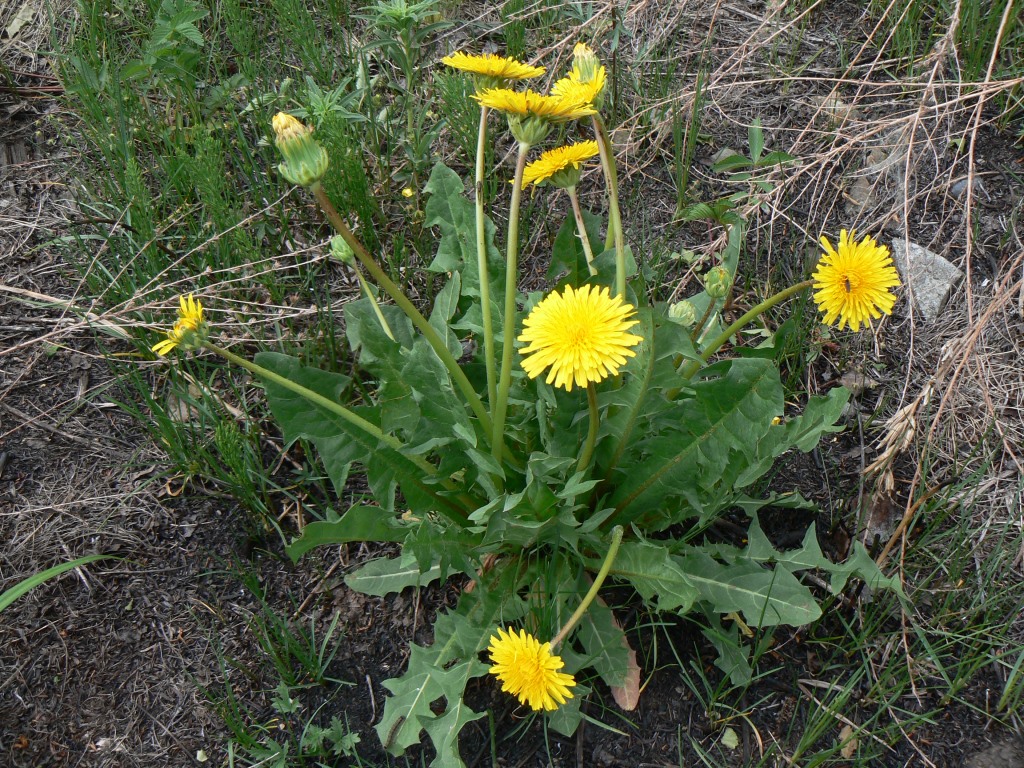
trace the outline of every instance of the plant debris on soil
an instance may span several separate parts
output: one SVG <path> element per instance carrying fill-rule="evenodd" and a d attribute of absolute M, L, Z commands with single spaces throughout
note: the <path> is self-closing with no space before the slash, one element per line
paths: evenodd
<path fill-rule="evenodd" d="M 122 319 L 99 315 L 67 259 L 83 217 L 73 198 L 79 146 L 59 105 L 60 85 L 42 51 L 48 30 L 25 28 L 0 43 L 0 324 L 0 590 L 52 565 L 91 553 L 114 555 L 39 586 L 0 615 L 0 764 L 14 768 L 226 765 L 228 739 L 223 700 L 227 689 L 263 735 L 283 725 L 270 703 L 279 680 L 259 638 L 263 604 L 322 639 L 338 616 L 325 683 L 298 687 L 303 714 L 339 715 L 359 737 L 358 758 L 338 757 L 336 765 L 418 765 L 432 757 L 428 747 L 401 760 L 385 754 L 374 731 L 387 693 L 381 682 L 402 672 L 411 642 L 430 643 L 431 617 L 455 603 L 462 581 L 380 599 L 346 589 L 342 576 L 381 551 L 362 545 L 343 546 L 290 564 L 275 532 L 255 536 L 243 510 L 215 488 L 165 473 L 162 453 L 120 404 L 127 394 L 106 364 Z M 885 503 L 860 479 L 863 468 L 877 457 L 878 423 L 868 432 L 864 420 L 913 404 L 910 442 L 929 445 L 940 485 L 979 471 L 978 495 L 1005 518 L 1020 520 L 1022 368 L 1020 147 L 968 99 L 940 112 L 928 107 L 955 98 L 952 82 L 887 83 L 866 49 L 850 67 L 859 80 L 832 94 L 840 64 L 829 42 L 843 29 L 859 40 L 867 22 L 828 2 L 798 46 L 819 52 L 806 64 L 804 91 L 783 93 L 776 84 L 751 84 L 741 46 L 793 31 L 777 19 L 768 24 L 763 2 L 718 4 L 733 20 L 729 39 L 718 38 L 706 126 L 717 147 L 742 147 L 751 118 L 761 116 L 769 141 L 795 155 L 831 154 L 787 179 L 788 192 L 757 201 L 771 219 L 750 237 L 814 243 L 817 227 L 857 217 L 861 229 L 929 244 L 968 272 L 938 324 L 917 321 L 903 299 L 884 328 L 807 369 L 808 390 L 831 387 L 846 370 L 884 361 L 883 381 L 859 395 L 844 435 L 779 468 L 776 481 L 820 503 L 817 515 L 766 514 L 763 527 L 781 547 L 797 544 L 813 521 L 828 552 L 840 557 L 858 531 L 858 512 L 876 520 L 878 553 L 911 504 L 918 464 L 904 451 L 879 474 L 894 481 Z M 735 711 L 708 711 L 679 676 L 680 664 L 716 687 L 723 684 L 713 650 L 692 622 L 651 617 L 623 592 L 623 618 L 643 671 L 639 708 L 623 713 L 600 686 L 584 708 L 590 720 L 570 739 L 549 731 L 484 682 L 466 692 L 476 710 L 491 707 L 497 726 L 497 766 L 673 766 L 698 763 L 697 744 L 722 765 L 752 765 L 772 742 L 786 744 L 806 725 L 794 716 L 801 704 L 829 699 L 818 678 L 825 662 L 809 641 L 857 621 L 861 596 L 844 596 L 816 627 L 779 629 Z M 1024 767 L 1024 749 L 996 715 L 993 701 L 1007 684 L 993 662 L 950 700 L 938 686 L 890 706 L 916 724 L 903 741 L 885 745 L 877 766 L 927 765 L 996 768 Z M 626 231 L 666 231 L 665 250 L 714 249 L 716 236 L 704 222 L 670 227 L 672 180 L 657 159 L 672 148 L 664 122 L 634 118 L 616 131 L 633 200 Z M 704 6 L 682 27 L 671 2 L 641 2 L 625 13 L 622 60 L 635 39 L 668 29 L 694 37 L 680 44 L 698 54 L 711 17 Z M 465 729 L 462 754 L 469 766 L 491 764 L 492 735 L 485 718 Z M 836 119 L 863 140 L 852 149 L 839 137 L 825 150 L 814 144 Z M 703 165 L 694 168 L 694 194 L 712 193 L 721 182 Z M 969 138 L 974 156 L 946 152 L 952 136 Z M 977 180 L 972 209 L 966 209 L 957 182 Z M 898 152 L 893 172 L 864 170 Z M 0 31 L 10 23 L 16 4 L 0 12 Z M 936 709 L 942 715 L 919 723 L 913 715 Z M 773 257 L 778 251 L 757 244 L 749 252 Z M 831 731 L 837 739 L 846 721 L 838 716 Z M 979 443 L 996 446 L 995 454 L 973 451 Z M 102 258 L 102 243 L 88 241 L 94 257 Z M 771 263 L 751 265 L 769 274 Z"/>

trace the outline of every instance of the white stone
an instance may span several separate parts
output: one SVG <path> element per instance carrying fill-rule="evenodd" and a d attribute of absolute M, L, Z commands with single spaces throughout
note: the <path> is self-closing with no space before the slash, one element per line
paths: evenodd
<path fill-rule="evenodd" d="M 913 304 L 922 317 L 928 320 L 933 320 L 940 314 L 952 290 L 965 277 L 963 272 L 941 256 L 916 243 L 897 237 L 892 242 L 893 259 L 903 281 L 909 288 Z"/>

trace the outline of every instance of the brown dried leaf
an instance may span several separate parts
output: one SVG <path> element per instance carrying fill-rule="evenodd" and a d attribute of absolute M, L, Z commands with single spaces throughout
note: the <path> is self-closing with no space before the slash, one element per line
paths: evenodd
<path fill-rule="evenodd" d="M 621 686 L 612 686 L 611 691 L 615 701 L 624 711 L 632 711 L 637 707 L 640 694 L 640 669 L 637 663 L 635 651 L 631 648 L 624 632 L 621 637 L 623 645 L 628 649 L 628 656 L 625 683 Z M 621 629 L 621 625 L 613 614 L 612 618 L 616 626 Z"/>
<path fill-rule="evenodd" d="M 840 377 L 840 384 L 849 389 L 854 396 L 858 397 L 868 390 L 872 390 L 880 386 L 880 382 L 861 372 L 857 371 L 848 371 Z"/>
<path fill-rule="evenodd" d="M 840 752 L 843 758 L 850 759 L 855 755 L 859 745 L 859 741 L 854 735 L 853 729 L 849 724 L 845 724 L 841 730 L 839 735 L 839 739 L 842 746 Z"/>
<path fill-rule="evenodd" d="M 862 509 L 863 521 L 861 531 L 861 538 L 865 545 L 870 548 L 876 538 L 883 542 L 887 541 L 894 531 L 901 516 L 901 511 L 890 494 L 883 488 L 877 486 L 865 494 Z"/>
<path fill-rule="evenodd" d="M 640 669 L 637 663 L 635 652 L 630 648 L 628 655 L 627 672 L 624 686 L 617 686 L 610 688 L 615 701 L 623 710 L 632 711 L 637 707 L 640 694 Z"/>

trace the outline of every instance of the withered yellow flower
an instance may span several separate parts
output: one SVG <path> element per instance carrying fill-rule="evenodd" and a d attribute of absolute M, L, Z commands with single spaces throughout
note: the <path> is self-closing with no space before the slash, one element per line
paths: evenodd
<path fill-rule="evenodd" d="M 584 81 L 588 81 L 594 78 L 597 69 L 600 65 L 600 61 L 593 49 L 586 43 L 581 41 L 574 46 L 573 53 L 573 62 L 572 71 L 577 75 L 577 79 Z"/>
<path fill-rule="evenodd" d="M 294 117 L 284 112 L 278 112 L 272 119 L 272 125 L 275 135 L 275 143 L 285 161 L 278 166 L 280 172 L 290 183 L 309 188 L 318 183 L 326 173 L 329 163 L 327 153 L 312 136 L 312 129 Z"/>
<path fill-rule="evenodd" d="M 275 135 L 275 143 L 280 144 L 294 141 L 303 138 L 311 133 L 311 129 L 305 125 L 295 117 L 285 112 L 277 112 L 272 119 L 272 125 Z"/>

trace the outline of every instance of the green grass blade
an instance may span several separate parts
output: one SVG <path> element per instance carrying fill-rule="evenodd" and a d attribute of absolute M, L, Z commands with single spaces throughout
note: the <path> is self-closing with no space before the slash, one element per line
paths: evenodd
<path fill-rule="evenodd" d="M 63 563 L 33 575 L 0 594 L 0 613 L 20 597 L 46 581 L 76 567 L 105 558 L 112 557 L 111 555 L 93 554 Z"/>

